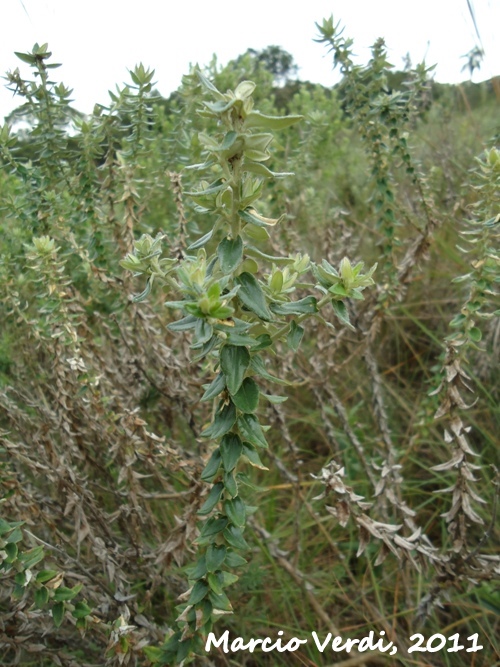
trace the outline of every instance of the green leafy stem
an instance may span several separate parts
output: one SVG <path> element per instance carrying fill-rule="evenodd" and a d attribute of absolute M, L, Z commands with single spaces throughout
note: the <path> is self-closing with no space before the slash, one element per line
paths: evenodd
<path fill-rule="evenodd" d="M 186 193 L 193 201 L 197 211 L 208 214 L 213 220 L 212 228 L 190 246 L 182 259 L 162 257 L 164 236 L 143 235 L 121 264 L 125 269 L 146 277 L 146 289 L 134 299 L 139 302 L 147 298 L 154 282 L 159 282 L 177 298 L 166 302 L 167 307 L 182 313 L 182 317 L 168 325 L 173 332 L 190 332 L 194 362 L 203 361 L 212 378 L 205 386 L 201 401 L 215 401 L 212 421 L 200 435 L 217 443 L 200 477 L 212 487 L 198 513 L 203 520 L 196 543 L 199 548 L 198 561 L 188 569 L 189 588 L 180 598 L 179 630 L 171 635 L 162 647 L 148 647 L 146 651 L 150 659 L 161 664 L 181 663 L 190 655 L 201 651 L 203 638 L 208 634 L 217 618 L 233 611 L 225 589 L 239 578 L 231 571 L 245 565 L 247 561 L 239 554 L 249 549 L 243 533 L 250 509 L 240 495 L 240 486 L 248 482 L 248 477 L 238 469 L 243 462 L 267 471 L 260 457 L 268 445 L 265 434 L 268 427 L 261 424 L 257 414 L 260 397 L 277 404 L 286 398 L 264 394 L 257 379 L 289 384 L 268 372 L 263 356 L 265 349 L 276 353 L 278 344 L 293 351 L 298 349 L 304 333 L 301 323 L 310 316 L 322 318 L 319 311 L 329 302 L 342 324 L 350 326 L 346 299 L 363 299 L 362 291 L 373 284 L 374 266 L 364 275 L 362 262 L 354 265 L 345 257 L 337 270 L 325 260 L 317 266 L 305 253 L 282 257 L 269 255 L 264 250 L 271 229 L 286 217 L 270 218 L 259 212 L 255 203 L 262 197 L 265 181 L 290 175 L 273 172 L 266 164 L 270 159 L 271 132 L 284 129 L 301 120 L 300 116 L 271 117 L 254 110 L 252 95 L 256 84 L 245 80 L 233 91 L 222 93 L 198 71 L 199 84 L 211 100 L 203 102 L 202 115 L 216 120 L 218 131 L 213 137 L 201 132 L 198 139 L 205 149 L 205 162 L 187 169 L 209 172 L 213 180 L 203 180 L 198 190 Z M 310 295 L 295 300 L 291 298 L 297 288 L 318 290 L 320 298 Z M 266 274 L 260 270 L 260 264 L 272 265 Z M 306 281 L 311 271 L 317 282 Z M 210 255 L 206 247 L 214 248 Z"/>

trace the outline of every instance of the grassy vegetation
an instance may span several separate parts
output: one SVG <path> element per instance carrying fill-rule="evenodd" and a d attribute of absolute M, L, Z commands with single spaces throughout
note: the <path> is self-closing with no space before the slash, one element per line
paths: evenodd
<path fill-rule="evenodd" d="M 305 82 L 276 82 L 256 54 L 248 53 L 222 69 L 214 61 L 203 73 L 223 93 L 245 80 L 255 81 L 254 106 L 267 115 L 302 115 L 301 123 L 276 131 L 268 169 L 296 174 L 264 182 L 258 209 L 263 217 L 287 216 L 264 240 L 264 253 L 277 257 L 307 253 L 315 266 L 325 259 L 337 269 L 344 257 L 378 267 L 364 300 L 345 298 L 344 323 L 330 304 L 304 324 L 305 334 L 296 352 L 281 335 L 265 358 L 267 374 L 258 377 L 260 392 L 287 397 L 286 402 L 259 401 L 258 419 L 268 426 L 269 449 L 258 453 L 268 470 L 253 468 L 238 483 L 247 508 L 245 565 L 228 591 L 235 614 L 222 616 L 213 630 L 218 637 L 228 628 L 232 638 L 296 637 L 309 640 L 293 653 L 255 651 L 192 657 L 196 665 L 384 665 L 452 667 L 500 664 L 500 629 L 498 500 L 499 366 L 499 251 L 500 137 L 498 80 L 455 87 L 434 84 L 424 67 L 396 74 L 386 61 L 383 41 L 374 46 L 372 60 L 363 67 L 353 65 L 349 44 L 327 20 L 319 33 L 345 77 L 333 90 Z M 144 234 L 164 234 L 161 257 L 178 261 L 197 255 L 188 246 L 213 228 L 216 215 L 206 215 L 186 193 L 199 190 L 199 172 L 187 166 L 205 161 L 207 143 L 200 134 L 217 135 L 217 118 L 200 112 L 208 98 L 194 71 L 168 101 L 154 94 L 154 73 L 138 65 L 129 84 L 86 119 L 72 111 L 69 90 L 53 82 L 49 51 L 42 45 L 22 58 L 35 72 L 30 79 L 9 73 L 10 86 L 18 90 L 31 129 L 15 134 L 15 113 L 0 131 L 0 320 L 0 654 L 4 665 L 123 665 L 175 664 L 160 647 L 177 628 L 178 597 L 186 591 L 201 519 L 198 513 L 211 487 L 199 479 L 215 445 L 199 434 L 214 417 L 215 407 L 201 398 L 217 367 L 217 355 L 196 359 L 192 333 L 168 328 L 183 315 L 163 305 L 177 297 L 158 278 L 141 304 L 132 300 L 146 285 L 119 266 Z M 313 629 L 324 640 L 329 632 L 349 639 L 384 633 L 398 654 L 318 652 L 311 635 Z M 459 636 L 462 645 L 476 632 L 482 651 L 434 652 L 409 652 L 413 634 Z M 274 262 L 247 257 L 245 268 L 264 281 Z M 299 280 L 292 300 L 305 298 L 319 279 L 317 270 Z M 210 257 L 223 237 L 221 232 L 205 245 Z M 257 332 L 277 333 L 272 321 Z M 209 166 L 207 183 L 217 177 Z"/>

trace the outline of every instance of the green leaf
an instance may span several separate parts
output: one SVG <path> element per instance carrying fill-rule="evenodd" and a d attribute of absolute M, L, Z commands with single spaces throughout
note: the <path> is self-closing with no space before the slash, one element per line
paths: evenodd
<path fill-rule="evenodd" d="M 235 333 L 229 333 L 227 340 L 227 343 L 231 345 L 242 346 L 248 346 L 257 349 L 260 344 L 258 340 L 248 335 Z"/>
<path fill-rule="evenodd" d="M 226 595 L 222 592 L 223 593 L 218 594 L 212 591 L 209 594 L 209 599 L 214 609 L 217 609 L 225 611 L 232 611 L 232 607 L 230 602 Z"/>
<path fill-rule="evenodd" d="M 220 148 L 223 151 L 229 150 L 233 145 L 235 142 L 237 137 L 239 136 L 237 132 L 233 131 L 229 131 L 225 136 Z"/>
<path fill-rule="evenodd" d="M 203 505 L 197 513 L 201 515 L 209 514 L 219 501 L 221 496 L 224 489 L 222 482 L 219 482 L 213 486 L 208 495 L 208 496 Z"/>
<path fill-rule="evenodd" d="M 139 294 L 135 295 L 133 295 L 132 300 L 133 302 L 138 303 L 143 301 L 148 297 L 151 292 L 153 281 L 153 276 L 151 276 L 147 279 L 145 288 L 143 292 Z"/>
<path fill-rule="evenodd" d="M 245 148 L 244 152 L 244 156 L 252 161 L 259 162 L 264 162 L 270 159 L 270 154 L 269 152 L 250 148 Z"/>
<path fill-rule="evenodd" d="M 17 57 L 22 61 L 30 65 L 32 65 L 36 63 L 36 57 L 33 55 L 20 52 L 14 52 Z"/>
<path fill-rule="evenodd" d="M 14 578 L 15 583 L 19 585 L 24 587 L 26 584 L 26 575 L 25 571 L 21 571 L 16 574 Z"/>
<path fill-rule="evenodd" d="M 476 327 L 471 327 L 473 328 L 469 329 L 468 334 L 471 340 L 475 342 L 480 342 L 482 338 L 482 333 L 480 329 Z"/>
<path fill-rule="evenodd" d="M 164 302 L 164 307 L 179 309 L 186 308 L 187 311 L 195 309 L 191 307 L 198 305 L 192 302 L 182 301 L 168 301 Z M 195 317 L 195 320 L 199 319 L 199 317 L 203 317 L 202 311 L 197 306 L 197 315 L 191 315 L 191 317 Z M 188 328 L 193 328 L 192 326 Z"/>
<path fill-rule="evenodd" d="M 38 608 L 42 608 L 48 601 L 49 597 L 49 593 L 48 589 L 44 586 L 40 587 L 42 588 L 36 590 L 34 596 L 35 604 Z"/>
<path fill-rule="evenodd" d="M 245 80 L 240 82 L 236 88 L 234 92 L 236 99 L 243 101 L 251 97 L 257 85 L 251 81 Z"/>
<path fill-rule="evenodd" d="M 247 256 L 242 263 L 240 267 L 241 273 L 246 272 L 253 274 L 257 274 L 259 271 L 259 265 L 256 260 L 252 258 Z M 248 251 L 248 246 L 246 246 L 246 251 Z"/>
<path fill-rule="evenodd" d="M 205 319 L 198 319 L 196 323 L 194 335 L 195 342 L 190 346 L 194 349 L 200 347 L 206 343 L 212 338 L 213 334 L 213 329 L 212 325 L 208 323 Z"/>
<path fill-rule="evenodd" d="M 175 659 L 175 664 L 184 664 L 184 660 L 188 657 L 192 650 L 193 640 L 192 638 L 189 638 L 179 642 L 177 651 Z"/>
<path fill-rule="evenodd" d="M 215 449 L 201 474 L 201 479 L 206 482 L 212 482 L 218 471 L 220 466 L 221 460 L 221 455 L 220 448 Z"/>
<path fill-rule="evenodd" d="M 287 338 L 288 345 L 295 351 L 297 351 L 299 347 L 304 334 L 304 328 L 299 325 L 293 320 L 292 320 Z"/>
<path fill-rule="evenodd" d="M 364 300 L 364 297 L 360 289 L 354 287 L 350 289 L 349 294 L 349 298 L 359 300 Z"/>
<path fill-rule="evenodd" d="M 217 594 L 221 594 L 223 593 L 223 589 L 221 583 L 218 576 L 214 573 L 210 573 L 209 575 L 208 573 L 207 579 L 210 589 Z"/>
<path fill-rule="evenodd" d="M 336 315 L 341 321 L 345 325 L 352 330 L 355 331 L 355 329 L 350 322 L 349 315 L 348 311 L 344 303 L 341 301 L 332 300 L 332 306 L 334 311 Z"/>
<path fill-rule="evenodd" d="M 235 278 L 235 282 L 240 285 L 240 289 L 238 293 L 238 297 L 242 303 L 264 321 L 271 321 L 273 317 L 269 309 L 263 292 L 259 284 L 253 275 L 247 272 L 244 272 Z"/>
<path fill-rule="evenodd" d="M 213 613 L 213 606 L 208 597 L 207 596 L 197 607 L 197 611 L 201 611 L 201 623 L 204 625 L 210 622 L 212 611 Z M 195 619 L 196 617 L 196 611 L 195 613 Z M 207 628 L 210 629 L 212 628 Z"/>
<path fill-rule="evenodd" d="M 0 516 L 0 536 L 4 535 L 15 528 L 24 524 L 24 522 L 16 522 L 11 523 L 6 521 L 2 518 Z"/>
<path fill-rule="evenodd" d="M 218 534 L 224 530 L 227 525 L 228 521 L 227 517 L 210 517 L 203 525 L 200 535 L 202 537 L 207 537 Z"/>
<path fill-rule="evenodd" d="M 213 234 L 213 230 L 212 230 L 191 244 L 187 249 L 188 251 L 197 249 L 206 245 L 211 238 Z"/>
<path fill-rule="evenodd" d="M 264 362 L 259 356 L 256 355 L 252 357 L 250 365 L 251 369 L 258 375 L 268 380 L 279 384 L 286 385 L 290 385 L 291 383 L 285 380 L 279 378 L 270 374 L 265 367 Z"/>
<path fill-rule="evenodd" d="M 255 446 L 263 448 L 268 448 L 268 444 L 266 440 L 261 426 L 256 416 L 252 414 L 243 414 L 238 419 L 238 427 L 242 436 Z"/>
<path fill-rule="evenodd" d="M 200 556 L 195 565 L 188 566 L 185 571 L 187 576 L 189 580 L 197 580 L 205 577 L 207 571 L 205 555 Z"/>
<path fill-rule="evenodd" d="M 242 169 L 243 172 L 249 172 L 261 176 L 268 178 L 280 179 L 289 176 L 294 176 L 293 172 L 272 172 L 270 169 L 260 162 L 254 162 L 248 159 L 243 162 Z M 256 199 L 259 197 L 255 197 L 255 201 Z"/>
<path fill-rule="evenodd" d="M 190 596 L 188 600 L 188 605 L 194 605 L 198 603 L 206 596 L 209 591 L 209 587 L 205 582 L 201 581 L 197 581 L 194 585 L 191 592 Z"/>
<path fill-rule="evenodd" d="M 55 601 L 68 601 L 74 599 L 78 594 L 82 588 L 82 584 L 78 584 L 72 588 L 62 586 L 56 589 L 53 597 Z"/>
<path fill-rule="evenodd" d="M 30 569 L 44 558 L 44 550 L 42 546 L 39 546 L 19 554 L 19 560 L 22 564 L 24 569 Z"/>
<path fill-rule="evenodd" d="M 251 111 L 247 116 L 244 123 L 244 127 L 247 128 L 255 127 L 272 130 L 278 130 L 287 128 L 301 121 L 304 117 L 300 115 L 274 116 L 265 115 L 258 111 Z"/>
<path fill-rule="evenodd" d="M 273 274 L 269 286 L 273 293 L 278 294 L 282 291 L 284 278 L 282 270 L 277 270 L 273 272 Z"/>
<path fill-rule="evenodd" d="M 215 97 L 216 99 L 225 101 L 226 96 L 219 91 L 209 79 L 205 77 L 199 69 L 195 71 L 203 87 Z"/>
<path fill-rule="evenodd" d="M 190 196 L 193 200 L 207 203 L 211 201 L 215 201 L 216 195 L 224 191 L 227 187 L 227 183 L 221 178 L 220 178 L 198 191 L 185 191 L 184 195 Z M 218 144 L 212 139 L 208 137 L 204 133 L 200 133 L 199 136 L 200 141 L 207 144 L 214 142 L 217 148 Z M 215 226 L 209 233 L 212 236 L 216 228 Z M 187 248 L 189 250 L 193 249 L 193 244 Z M 199 239 L 196 243 L 202 239 Z"/>
<path fill-rule="evenodd" d="M 245 526 L 246 514 L 245 504 L 239 496 L 234 497 L 236 498 L 226 500 L 224 503 L 224 509 L 229 519 L 235 526 L 241 527 Z"/>
<path fill-rule="evenodd" d="M 177 631 L 168 638 L 161 647 L 161 657 L 163 661 L 164 659 L 163 665 L 167 665 L 173 662 L 176 656 L 180 643 L 180 639 L 182 635 L 181 631 Z"/>
<path fill-rule="evenodd" d="M 244 379 L 240 388 L 233 397 L 233 401 L 237 408 L 246 413 L 251 413 L 255 411 L 258 405 L 259 393 L 259 388 L 253 379 L 248 377 Z"/>
<path fill-rule="evenodd" d="M 20 528 L 16 527 L 10 534 L 7 538 L 6 541 L 8 543 L 16 543 L 20 542 L 23 538 L 22 532 Z"/>
<path fill-rule="evenodd" d="M 239 484 L 241 481 L 241 483 L 253 490 L 258 492 L 262 492 L 266 490 L 265 487 L 261 487 L 254 483 L 246 473 L 239 472 L 236 476 Z"/>
<path fill-rule="evenodd" d="M 263 259 L 267 261 L 272 262 L 279 266 L 290 266 L 294 264 L 294 259 L 290 257 L 283 257 L 270 255 L 263 252 L 257 248 L 251 245 L 247 245 L 246 249 L 246 255 L 258 259 Z M 245 231 L 251 228 L 247 227 L 246 226 Z"/>
<path fill-rule="evenodd" d="M 225 472 L 224 474 L 223 481 L 226 491 L 231 497 L 235 497 L 237 495 L 238 491 L 237 483 L 233 474 L 233 472 Z"/>
<path fill-rule="evenodd" d="M 222 273 L 226 275 L 231 273 L 241 263 L 243 255 L 243 241 L 239 235 L 234 239 L 225 238 L 218 244 L 217 253 Z"/>
<path fill-rule="evenodd" d="M 244 456 L 252 466 L 262 470 L 269 470 L 262 462 L 256 450 L 251 444 L 247 442 L 243 442 L 242 451 L 242 456 Z"/>
<path fill-rule="evenodd" d="M 239 210 L 238 213 L 239 217 L 245 222 L 258 227 L 273 227 L 283 222 L 286 218 L 286 214 L 281 215 L 279 218 L 267 218 L 261 215 L 253 208 L 250 207 L 244 210 Z"/>
<path fill-rule="evenodd" d="M 216 439 L 224 435 L 231 430 L 236 420 L 236 408 L 232 402 L 226 405 L 222 403 L 218 406 L 223 405 L 223 407 L 221 411 L 217 413 L 213 422 L 210 426 L 201 433 L 201 436 Z"/>
<path fill-rule="evenodd" d="M 71 612 L 73 617 L 77 619 L 81 619 L 84 618 L 90 614 L 92 610 L 86 603 L 82 601 L 75 602 L 75 609 Z"/>
<path fill-rule="evenodd" d="M 285 396 L 283 396 L 267 394 L 261 392 L 261 396 L 268 401 L 273 404 L 280 404 L 285 402 L 289 399 Z"/>
<path fill-rule="evenodd" d="M 225 472 L 230 472 L 234 469 L 242 451 L 242 442 L 238 435 L 233 433 L 229 433 L 223 437 L 220 446 L 220 451 Z"/>
<path fill-rule="evenodd" d="M 250 355 L 248 351 L 245 347 L 230 345 L 224 345 L 220 353 L 220 362 L 221 368 L 226 380 L 226 385 L 230 394 L 235 394 L 241 386 L 246 371 L 250 362 Z"/>
<path fill-rule="evenodd" d="M 237 575 L 224 571 L 220 571 L 219 575 L 222 580 L 221 586 L 226 587 L 231 585 L 240 579 Z"/>
<path fill-rule="evenodd" d="M 210 316 L 219 320 L 224 320 L 232 316 L 235 310 L 230 306 L 221 305 L 210 312 Z"/>
<path fill-rule="evenodd" d="M 207 342 L 202 345 L 197 354 L 193 354 L 192 360 L 196 362 L 203 358 L 215 347 L 219 340 L 218 336 L 213 335 Z"/>
<path fill-rule="evenodd" d="M 54 578 L 58 573 L 57 571 L 53 570 L 42 570 L 37 574 L 36 579 L 37 582 L 42 584 L 47 582 Z"/>
<path fill-rule="evenodd" d="M 272 346 L 273 342 L 269 334 L 260 334 L 257 338 L 258 344 L 259 342 L 258 346 L 254 347 L 253 350 L 256 351 Z"/>
<path fill-rule="evenodd" d="M 225 378 L 223 374 L 219 373 L 213 381 L 207 386 L 206 390 L 201 399 L 201 401 L 207 401 L 215 397 L 221 393 L 226 386 L 225 382 Z"/>
<path fill-rule="evenodd" d="M 7 563 L 11 563 L 15 561 L 18 555 L 18 548 L 16 544 L 14 543 L 8 543 L 4 546 L 3 550 L 6 552 L 7 556 L 5 559 Z"/>
<path fill-rule="evenodd" d="M 312 314 L 318 312 L 316 297 L 308 296 L 303 299 L 286 303 L 271 303 L 270 307 L 273 312 L 280 315 L 293 315 Z"/>
<path fill-rule="evenodd" d="M 158 663 L 164 654 L 163 650 L 159 647 L 151 646 L 145 646 L 142 650 L 146 656 L 149 661 L 153 663 Z M 168 663 L 163 663 L 166 664 Z"/>
<path fill-rule="evenodd" d="M 195 621 L 196 621 L 196 611 L 194 607 L 191 607 L 187 612 L 186 617 L 185 617 L 189 624 Z M 200 605 L 200 606 L 203 605 L 203 600 Z M 204 599 L 207 600 L 207 598 Z"/>
<path fill-rule="evenodd" d="M 223 532 L 224 537 L 229 545 L 239 550 L 247 550 L 249 547 L 247 543 L 244 539 L 242 534 L 242 530 L 238 527 L 231 524 Z"/>
<path fill-rule="evenodd" d="M 226 555 L 225 562 L 228 568 L 233 568 L 240 567 L 246 565 L 248 561 L 238 554 L 232 551 L 228 550 Z"/>
<path fill-rule="evenodd" d="M 450 323 L 450 327 L 457 328 L 462 326 L 462 324 L 467 320 L 466 316 L 462 314 L 459 314 L 454 317 Z"/>
<path fill-rule="evenodd" d="M 24 586 L 20 585 L 21 584 L 16 584 L 11 594 L 12 596 L 15 600 L 19 600 L 24 596 L 25 590 Z"/>
<path fill-rule="evenodd" d="M 60 627 L 62 623 L 64 616 L 64 602 L 58 602 L 52 606 L 52 615 L 55 627 Z"/>
<path fill-rule="evenodd" d="M 261 227 L 252 225 L 247 225 L 242 232 L 243 235 L 247 237 L 251 240 L 260 243 L 264 243 L 270 239 L 269 233 L 265 227 Z"/>
<path fill-rule="evenodd" d="M 206 556 L 206 568 L 208 572 L 215 572 L 221 566 L 225 559 L 226 555 L 226 547 L 223 545 L 218 545 L 212 544 L 208 546 L 205 556 Z"/>
<path fill-rule="evenodd" d="M 337 283 L 329 287 L 328 291 L 333 294 L 334 294 L 343 298 L 349 297 L 349 293 L 344 286 L 340 283 Z"/>
<path fill-rule="evenodd" d="M 234 334 L 232 333 L 242 334 L 246 333 L 251 327 L 252 323 L 233 317 L 230 323 L 221 323 L 217 324 L 215 328 L 228 334 L 229 335 Z"/>

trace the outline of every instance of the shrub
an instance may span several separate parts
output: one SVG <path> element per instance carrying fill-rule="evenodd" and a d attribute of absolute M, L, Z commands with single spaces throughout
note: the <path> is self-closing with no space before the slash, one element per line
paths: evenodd
<path fill-rule="evenodd" d="M 307 638 L 312 630 L 354 638 L 384 631 L 397 648 L 400 664 L 414 664 L 410 636 L 440 634 L 461 645 L 475 635 L 486 665 L 498 654 L 497 474 L 498 388 L 498 219 L 499 159 L 490 121 L 483 124 L 440 99 L 435 102 L 425 66 L 396 77 L 379 40 L 367 66 L 353 64 L 350 42 L 326 19 L 319 35 L 343 70 L 344 82 L 332 91 L 298 82 L 275 97 L 269 75 L 255 69 L 263 94 L 246 79 L 248 55 L 222 70 L 215 64 L 185 77 L 176 97 L 165 102 L 154 91 L 154 73 L 141 65 L 131 71 L 131 84 L 113 92 L 109 102 L 84 118 L 71 107 L 71 90 L 53 81 L 47 44 L 19 56 L 35 73 L 25 80 L 17 69 L 6 76 L 25 102 L 18 111 L 30 127 L 21 133 L 7 123 L 0 130 L 1 309 L 0 368 L 0 479 L 2 484 L 0 635 L 5 664 L 137 664 L 185 662 L 225 664 L 225 656 L 203 651 L 203 640 L 217 617 L 220 630 L 244 637 L 285 635 Z M 241 656 L 242 664 L 290 664 L 287 654 L 259 652 Z M 304 662 L 324 660 L 311 640 L 300 648 Z M 466 649 L 453 652 L 453 665 L 470 664 Z M 435 665 L 449 664 L 447 648 L 432 655 Z M 362 274 L 361 260 L 379 265 L 375 274 Z M 465 146 L 460 139 L 467 123 L 475 123 Z M 437 111 L 451 120 L 444 129 Z"/>

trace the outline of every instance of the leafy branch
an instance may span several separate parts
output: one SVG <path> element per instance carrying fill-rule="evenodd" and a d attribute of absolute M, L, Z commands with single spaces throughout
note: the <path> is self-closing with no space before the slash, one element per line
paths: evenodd
<path fill-rule="evenodd" d="M 217 121 L 218 130 L 213 136 L 202 132 L 198 137 L 205 150 L 205 162 L 190 169 L 210 173 L 211 181 L 203 180 L 199 189 L 184 194 L 192 198 L 197 211 L 211 216 L 213 224 L 207 233 L 188 247 L 187 252 L 197 251 L 195 255 L 162 258 L 162 234 L 154 238 L 144 235 L 121 263 L 123 267 L 147 278 L 146 289 L 134 299 L 139 302 L 147 298 L 154 282 L 159 282 L 178 297 L 165 303 L 167 307 L 182 313 L 183 317 L 168 326 L 173 331 L 190 331 L 194 362 L 203 361 L 212 379 L 207 383 L 201 400 L 214 402 L 212 422 L 200 434 L 215 445 L 200 478 L 212 486 L 198 514 L 203 519 L 195 542 L 199 550 L 198 561 L 188 570 L 189 588 L 180 600 L 179 628 L 161 648 L 149 647 L 148 656 L 161 664 L 182 663 L 190 654 L 201 650 L 203 638 L 210 632 L 215 620 L 234 609 L 224 590 L 239 578 L 233 572 L 248 562 L 239 554 L 249 549 L 243 533 L 247 518 L 252 511 L 242 496 L 242 486 L 247 483 L 247 476 L 239 469 L 243 463 L 266 470 L 260 453 L 269 447 L 258 411 L 260 397 L 272 402 L 281 402 L 283 397 L 265 395 L 258 384 L 261 379 L 281 381 L 267 371 L 263 353 L 277 353 L 279 344 L 297 351 L 304 334 L 303 321 L 312 316 L 322 318 L 320 310 L 329 303 L 342 323 L 350 326 L 345 299 L 363 299 L 362 291 L 373 284 L 374 267 L 364 275 L 362 262 L 353 267 L 347 258 L 343 258 L 338 271 L 327 262 L 315 266 L 307 255 L 298 254 L 282 257 L 269 255 L 262 246 L 269 238 L 270 231 L 286 217 L 269 218 L 259 213 L 257 205 L 266 181 L 290 175 L 273 172 L 266 164 L 271 158 L 269 147 L 273 138 L 272 131 L 284 129 L 300 121 L 301 116 L 269 116 L 254 110 L 252 95 L 256 84 L 245 80 L 234 90 L 223 94 L 198 71 L 201 86 L 211 99 L 203 102 L 202 115 Z M 298 286 L 314 288 L 320 292 L 321 298 L 310 295 L 297 300 L 291 298 Z M 305 280 L 311 270 L 318 283 Z M 261 264 L 272 266 L 266 273 L 262 271 Z"/>

